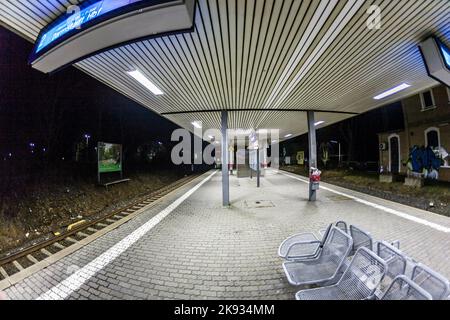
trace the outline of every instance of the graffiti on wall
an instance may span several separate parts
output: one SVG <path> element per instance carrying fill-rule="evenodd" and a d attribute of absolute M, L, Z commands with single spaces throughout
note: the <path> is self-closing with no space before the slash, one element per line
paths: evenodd
<path fill-rule="evenodd" d="M 430 147 L 424 147 L 414 146 L 411 150 L 406 165 L 408 169 L 408 174 L 412 176 L 421 177 L 429 179 L 439 179 L 439 170 L 441 166 L 448 164 L 448 159 L 449 155 L 447 151 L 443 148 L 438 148 L 434 150 Z"/>

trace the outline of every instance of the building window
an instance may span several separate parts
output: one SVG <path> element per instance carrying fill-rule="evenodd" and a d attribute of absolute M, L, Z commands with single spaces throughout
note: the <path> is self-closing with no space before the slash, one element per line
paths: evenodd
<path fill-rule="evenodd" d="M 425 130 L 425 143 L 427 147 L 431 147 L 433 150 L 441 148 L 440 147 L 440 133 L 438 128 L 432 127 Z"/>
<path fill-rule="evenodd" d="M 389 153 L 389 172 L 392 173 L 400 173 L 401 169 L 400 163 L 401 164 L 400 140 L 400 136 L 397 134 L 393 134 L 388 137 Z"/>
<path fill-rule="evenodd" d="M 424 111 L 436 108 L 434 97 L 431 89 L 420 94 L 421 103 L 422 109 L 422 111 Z"/>

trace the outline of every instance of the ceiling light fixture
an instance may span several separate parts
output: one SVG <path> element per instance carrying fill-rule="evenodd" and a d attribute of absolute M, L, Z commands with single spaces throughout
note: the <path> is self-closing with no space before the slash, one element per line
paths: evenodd
<path fill-rule="evenodd" d="M 318 126 L 325 123 L 325 121 L 319 121 L 315 123 L 315 126 Z"/>
<path fill-rule="evenodd" d="M 408 88 L 412 86 L 406 83 L 404 83 L 402 84 L 397 86 L 382 93 L 374 97 L 375 100 L 380 100 L 386 97 L 390 96 Z"/>
<path fill-rule="evenodd" d="M 194 121 L 193 123 L 192 121 L 192 124 L 195 128 L 200 129 L 202 128 L 201 122 L 200 124 L 198 121 Z"/>
<path fill-rule="evenodd" d="M 136 70 L 134 71 L 127 72 L 128 74 L 140 83 L 149 90 L 155 95 L 163 95 L 164 93 L 158 88 L 147 78 L 139 71 Z"/>
<path fill-rule="evenodd" d="M 285 138 L 288 138 L 292 136 L 292 134 L 289 134 L 285 135 Z"/>

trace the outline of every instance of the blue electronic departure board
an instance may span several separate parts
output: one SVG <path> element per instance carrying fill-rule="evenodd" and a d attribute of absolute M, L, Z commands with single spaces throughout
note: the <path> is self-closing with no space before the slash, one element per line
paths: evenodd
<path fill-rule="evenodd" d="M 437 42 L 445 63 L 448 70 L 449 69 L 450 71 L 450 50 L 444 43 L 439 40 Z"/>
<path fill-rule="evenodd" d="M 86 58 L 114 48 L 135 42 L 170 34 L 189 32 L 194 31 L 194 22 L 195 0 L 84 0 L 77 6 L 69 6 L 63 14 L 41 30 L 29 59 L 29 64 L 35 69 L 45 73 L 53 73 Z"/>
<path fill-rule="evenodd" d="M 71 14 L 67 14 L 50 26 L 39 36 L 35 49 L 35 54 L 37 54 L 46 48 L 50 47 L 54 44 L 72 31 L 82 29 L 83 26 L 115 10 L 117 10 L 138 2 L 142 2 L 145 0 L 99 0 L 95 1 L 87 1 L 88 5 L 81 5 L 79 12 L 74 12 Z"/>

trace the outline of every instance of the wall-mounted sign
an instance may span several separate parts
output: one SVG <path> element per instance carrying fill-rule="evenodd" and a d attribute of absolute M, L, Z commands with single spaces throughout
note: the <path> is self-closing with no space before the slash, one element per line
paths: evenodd
<path fill-rule="evenodd" d="M 30 63 L 34 68 L 46 73 L 52 72 L 97 53 L 128 43 L 164 34 L 192 30 L 194 23 L 194 16 L 195 0 L 86 0 L 77 7 L 69 7 L 68 12 L 58 18 L 41 31 L 39 35 L 30 58 Z"/>
<path fill-rule="evenodd" d="M 249 136 L 249 140 L 251 143 L 255 143 L 257 140 L 257 136 L 256 132 L 252 130 L 252 131 Z"/>
<path fill-rule="evenodd" d="M 420 50 L 429 76 L 438 81 L 449 87 L 450 87 L 450 50 L 442 41 L 435 37 L 431 37 L 426 40 L 420 44 Z"/>

